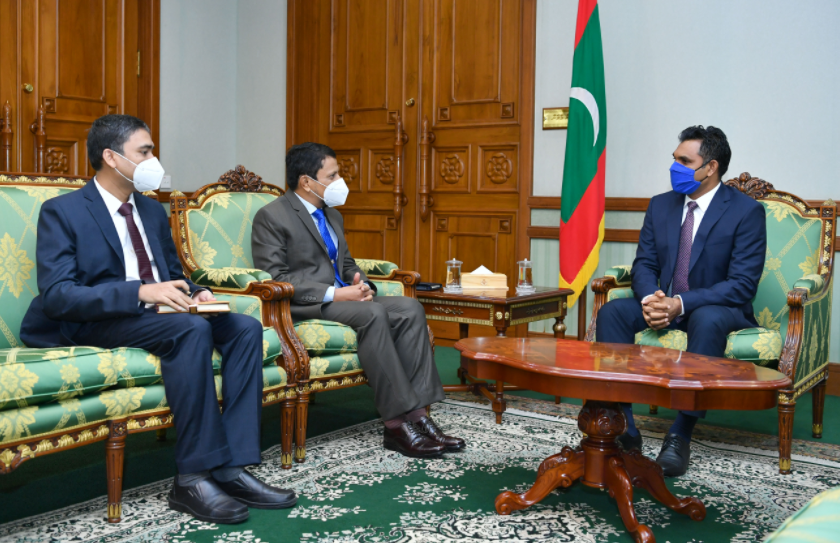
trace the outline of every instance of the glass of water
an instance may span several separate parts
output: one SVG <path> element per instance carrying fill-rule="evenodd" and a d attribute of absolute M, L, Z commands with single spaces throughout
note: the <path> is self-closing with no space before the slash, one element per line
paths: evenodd
<path fill-rule="evenodd" d="M 535 292 L 535 288 L 533 284 L 532 273 L 532 262 L 527 259 L 518 262 L 518 276 L 516 288 L 517 294 L 530 294 Z"/>
<path fill-rule="evenodd" d="M 453 259 L 446 262 L 447 267 L 446 282 L 445 280 L 444 292 L 451 293 L 462 293 L 461 276 L 461 269 L 462 261 L 453 258 Z"/>

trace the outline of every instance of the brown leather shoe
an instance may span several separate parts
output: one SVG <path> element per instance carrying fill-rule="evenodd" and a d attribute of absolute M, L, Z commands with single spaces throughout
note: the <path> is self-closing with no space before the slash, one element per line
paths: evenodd
<path fill-rule="evenodd" d="M 438 457 L 445 451 L 445 446 L 436 442 L 422 433 L 415 424 L 407 420 L 401 424 L 399 428 L 392 430 L 386 427 L 384 433 L 384 447 L 410 457 L 421 458 Z"/>
<path fill-rule="evenodd" d="M 443 432 L 431 418 L 427 416 L 423 416 L 416 424 L 421 432 L 435 442 L 444 446 L 447 452 L 456 452 L 462 450 L 466 444 L 463 439 L 456 437 L 444 435 Z"/>

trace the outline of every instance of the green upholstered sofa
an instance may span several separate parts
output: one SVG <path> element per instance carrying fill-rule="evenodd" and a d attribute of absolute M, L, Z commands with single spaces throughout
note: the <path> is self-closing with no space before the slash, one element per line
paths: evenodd
<path fill-rule="evenodd" d="M 801 509 L 788 519 L 772 534 L 765 539 L 763 543 L 826 543 L 838 541 L 838 530 L 840 530 L 840 486 L 820 493 L 811 500 Z"/>
<path fill-rule="evenodd" d="M 765 207 L 768 244 L 765 265 L 753 304 L 759 327 L 733 332 L 727 338 L 725 357 L 749 361 L 759 365 L 776 367 L 790 378 L 794 385 L 779 392 L 779 473 L 790 474 L 793 415 L 797 398 L 812 389 L 813 413 L 813 437 L 821 438 L 826 381 L 828 376 L 828 363 L 836 205 L 830 201 L 816 207 L 793 195 L 775 190 L 770 183 L 743 173 L 737 178 L 725 182 L 757 200 Z M 610 300 L 632 296 L 630 265 L 611 268 L 603 277 L 593 281 L 592 289 L 595 294 L 594 310 L 586 340 L 593 341 L 597 338 L 596 323 L 598 309 Z M 686 350 L 687 336 L 681 331 L 648 329 L 636 335 L 636 344 Z"/>
<path fill-rule="evenodd" d="M 159 438 L 165 438 L 165 429 L 173 425 L 173 416 L 169 409 L 162 381 L 159 358 L 141 349 L 125 348 L 109 350 L 83 346 L 49 349 L 31 349 L 22 344 L 19 334 L 21 321 L 31 301 L 38 292 L 35 257 L 38 215 L 42 204 L 48 199 L 77 189 L 87 182 L 86 178 L 67 179 L 55 176 L 7 174 L 0 177 L 0 333 L 0 473 L 8 473 L 30 459 L 107 439 L 106 460 L 109 522 L 120 521 L 124 449 L 127 435 L 157 429 Z M 256 283 L 245 289 L 214 288 L 217 298 L 230 301 L 232 311 L 253 316 L 263 322 L 264 404 L 279 403 L 284 396 L 287 379 L 284 355 L 289 349 L 280 332 L 281 305 L 287 305 L 293 291 L 289 285 Z M 220 356 L 215 352 L 212 363 L 216 373 L 217 392 L 221 394 Z M 291 434 L 292 422 L 283 420 L 284 429 Z"/>
<path fill-rule="evenodd" d="M 261 178 L 240 165 L 222 175 L 217 182 L 205 186 L 189 196 L 176 191 L 170 194 L 171 217 L 177 247 L 185 269 L 195 283 L 215 288 L 246 289 L 255 282 L 270 282 L 269 273 L 254 268 L 250 245 L 252 221 L 258 209 L 285 193 L 280 187 L 263 182 Z M 332 321 L 312 320 L 293 323 L 285 305 L 281 319 L 293 353 L 285 359 L 293 366 L 286 366 L 288 377 L 283 405 L 284 412 L 295 413 L 294 462 L 304 462 L 308 405 L 313 394 L 368 383 L 358 359 L 356 333 L 349 327 Z M 399 270 L 397 265 L 383 260 L 357 259 L 356 263 L 377 286 L 377 296 L 416 296 L 416 285 L 420 279 L 419 273 Z M 292 464 L 292 437 L 284 432 L 282 445 L 282 466 L 289 469 Z"/>

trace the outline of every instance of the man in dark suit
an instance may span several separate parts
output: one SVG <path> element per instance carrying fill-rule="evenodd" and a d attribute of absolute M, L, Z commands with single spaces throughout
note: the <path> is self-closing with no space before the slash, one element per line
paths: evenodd
<path fill-rule="evenodd" d="M 342 215 L 333 208 L 344 204 L 349 189 L 340 177 L 335 153 L 327 146 L 315 143 L 306 143 L 291 147 L 286 157 L 287 190 L 284 196 L 259 210 L 254 219 L 252 233 L 252 251 L 255 266 L 268 272 L 275 280 L 291 283 L 295 290 L 291 305 L 294 320 L 323 319 L 343 323 L 356 331 L 358 340 L 358 356 L 373 389 L 377 408 L 385 424 L 384 447 L 412 457 L 434 457 L 445 451 L 458 451 L 466 445 L 462 439 L 445 435 L 433 420 L 425 414 L 425 406 L 445 399 L 427 333 L 424 310 L 416 299 L 405 297 L 375 297 L 375 287 L 356 264 L 348 249 L 344 234 Z"/>
<path fill-rule="evenodd" d="M 136 347 L 160 357 L 167 399 L 173 413 L 177 432 L 176 461 L 178 472 L 169 499 L 170 507 L 211 523 L 235 523 L 248 519 L 248 506 L 273 509 L 294 506 L 295 492 L 268 487 L 244 470 L 244 466 L 260 463 L 260 428 L 262 377 L 262 326 L 254 317 L 236 314 L 220 314 L 206 318 L 195 314 L 157 314 L 154 304 L 165 304 L 180 312 L 197 302 L 215 300 L 210 290 L 199 288 L 183 275 L 165 212 L 157 202 L 135 191 L 158 189 L 164 171 L 152 153 L 154 147 L 148 127 L 139 119 L 126 115 L 107 115 L 94 121 L 87 138 L 88 157 L 97 175 L 80 190 L 45 201 L 38 222 L 37 263 L 39 295 L 34 299 L 22 323 L 21 338 L 29 348 L 86 345 L 104 348 Z M 219 411 L 210 359 L 214 347 L 222 353 L 223 413 Z"/>
<path fill-rule="evenodd" d="M 756 293 L 764 265 L 766 246 L 765 212 L 762 205 L 737 190 L 722 184 L 721 179 L 728 169 L 731 153 L 725 134 L 716 127 L 692 126 L 681 132 L 671 168 L 672 191 L 653 197 L 646 213 L 632 272 L 632 287 L 635 298 L 613 300 L 602 307 L 597 316 L 596 333 L 599 342 L 633 343 L 635 334 L 648 328 L 682 330 L 688 334 L 687 352 L 723 358 L 728 334 L 736 330 L 757 326 L 751 302 Z M 706 412 L 680 412 L 667 435 L 657 460 L 668 477 L 685 474 L 689 462 L 691 433 L 696 422 Z M 641 448 L 642 439 L 634 423 L 630 404 L 624 404 L 629 430 L 617 439 L 624 448 Z"/>

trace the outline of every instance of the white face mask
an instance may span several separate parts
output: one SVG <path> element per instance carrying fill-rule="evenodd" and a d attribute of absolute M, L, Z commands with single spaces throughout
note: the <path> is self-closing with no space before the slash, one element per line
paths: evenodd
<path fill-rule="evenodd" d="M 323 200 L 326 205 L 330 207 L 337 207 L 345 204 L 347 197 L 349 193 L 349 189 L 343 179 L 339 178 L 331 183 L 330 185 L 325 185 L 308 176 L 314 182 L 319 184 L 325 187 L 324 195 L 323 199 L 313 191 L 311 192 Z"/>
<path fill-rule="evenodd" d="M 123 174 L 118 170 L 116 171 L 128 181 L 133 183 L 137 191 L 142 192 L 159 189 L 165 172 L 162 166 L 156 157 L 145 160 L 138 164 L 133 162 L 117 152 L 112 150 L 113 153 L 136 166 L 133 176 L 134 179 L 130 179 Z"/>

